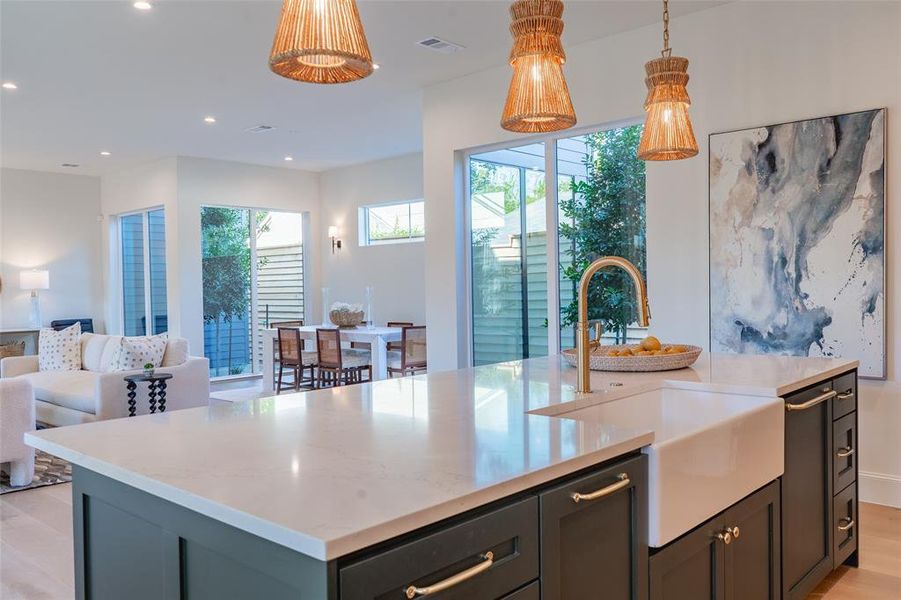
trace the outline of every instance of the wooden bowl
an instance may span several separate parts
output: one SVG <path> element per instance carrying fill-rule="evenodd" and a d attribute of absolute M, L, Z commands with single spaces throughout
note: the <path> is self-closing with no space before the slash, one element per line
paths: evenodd
<path fill-rule="evenodd" d="M 628 345 L 621 345 L 603 346 L 593 349 L 589 357 L 589 369 L 599 371 L 644 372 L 674 370 L 688 367 L 696 361 L 702 352 L 702 348 L 695 346 L 680 344 L 685 350 L 684 352 L 654 355 L 628 356 L 611 356 L 607 353 L 613 350 L 621 350 L 628 347 L 634 351 L 641 349 L 636 343 Z M 577 353 L 575 349 L 568 349 L 563 351 L 563 356 L 571 366 L 577 366 Z M 677 344 L 663 344 L 664 347 Z"/>

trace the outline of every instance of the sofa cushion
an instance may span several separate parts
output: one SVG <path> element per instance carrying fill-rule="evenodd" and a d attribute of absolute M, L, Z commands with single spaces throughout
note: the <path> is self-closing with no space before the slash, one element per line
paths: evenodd
<path fill-rule="evenodd" d="M 164 353 L 161 366 L 166 367 L 178 366 L 187 361 L 189 354 L 188 341 L 183 338 L 171 338 L 168 342 Z"/>
<path fill-rule="evenodd" d="M 122 336 L 110 335 L 108 340 L 103 350 L 100 361 L 99 370 L 101 372 L 111 372 L 116 370 L 116 364 L 118 357 Z"/>
<path fill-rule="evenodd" d="M 109 341 L 111 336 L 99 334 L 87 333 L 81 334 L 81 345 L 82 369 L 97 372 L 102 372 L 101 361 L 105 347 Z"/>
<path fill-rule="evenodd" d="M 95 397 L 97 381 L 101 374 L 83 370 L 74 371 L 59 371 L 55 372 L 43 371 L 23 375 L 32 385 L 36 399 L 56 405 L 92 414 L 95 412 Z"/>
<path fill-rule="evenodd" d="M 60 331 L 56 331 L 50 328 L 41 328 L 39 335 L 39 371 L 72 371 L 81 369 L 80 322 Z"/>

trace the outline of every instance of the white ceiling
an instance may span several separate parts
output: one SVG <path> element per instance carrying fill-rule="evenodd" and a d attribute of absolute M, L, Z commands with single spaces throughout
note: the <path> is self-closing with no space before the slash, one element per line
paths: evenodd
<path fill-rule="evenodd" d="M 372 52 L 382 68 L 364 81 L 338 86 L 318 86 L 288 81 L 268 71 L 268 55 L 281 1 L 158 0 L 151 11 L 134 10 L 131 0 L 70 0 L 58 1 L 0 0 L 0 79 L 17 83 L 18 90 L 0 90 L 0 158 L 6 167 L 99 175 L 165 156 L 184 155 L 319 170 L 421 150 L 421 90 L 428 85 L 505 63 L 510 44 L 508 2 L 501 0 L 359 1 L 360 9 Z M 564 42 L 567 46 L 660 21 L 660 2 L 649 0 L 603 1 L 570 1 L 566 5 Z M 416 41 L 435 35 L 466 46 L 466 50 L 450 56 L 417 47 Z M 721 2 L 673 0 L 670 13 L 675 16 L 707 8 Z M 244 129 L 259 124 L 274 125 L 278 130 L 259 134 L 244 133 Z M 215 115 L 217 124 L 206 125 L 203 116 Z M 63 162 L 80 164 L 78 169 L 61 168 Z M 291 164 L 282 159 L 288 153 L 295 158 Z M 113 156 L 100 157 L 104 149 Z"/>

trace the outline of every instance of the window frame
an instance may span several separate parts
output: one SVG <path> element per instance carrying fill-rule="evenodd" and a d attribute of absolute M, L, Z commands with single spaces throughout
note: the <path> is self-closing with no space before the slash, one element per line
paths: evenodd
<path fill-rule="evenodd" d="M 380 208 L 407 205 L 409 229 L 412 235 L 412 205 L 417 204 L 422 204 L 424 210 L 424 198 L 415 198 L 410 200 L 390 201 L 358 206 L 358 246 L 363 247 L 378 246 L 398 244 L 421 243 L 425 241 L 426 232 L 423 222 L 423 234 L 419 236 L 413 236 L 393 238 L 387 238 L 380 240 L 373 240 L 370 236 L 370 210 Z"/>
<path fill-rule="evenodd" d="M 547 235 L 547 271 L 557 273 L 557 277 L 547 277 L 548 335 L 548 355 L 558 355 L 561 351 L 559 253 L 559 227 L 558 218 L 559 210 L 558 185 L 557 142 L 564 139 L 642 124 L 645 118 L 638 116 L 606 123 L 577 127 L 551 133 L 518 137 L 514 140 L 510 140 L 468 148 L 457 152 L 459 174 L 457 180 L 462 186 L 462 192 L 457 197 L 462 199 L 463 235 L 463 278 L 464 284 L 458 294 L 463 294 L 464 330 L 463 358 L 467 366 L 472 366 L 474 358 L 474 343 L 472 281 L 472 228 L 470 162 L 475 155 L 533 144 L 544 143 L 546 194 L 546 226 L 548 232 L 555 231 L 557 235 Z"/>
<path fill-rule="evenodd" d="M 151 282 L 152 282 L 150 250 L 150 222 L 149 213 L 163 211 L 165 226 L 165 206 L 160 205 L 116 214 L 116 242 L 117 288 L 118 315 L 120 332 L 124 335 L 126 330 L 125 273 L 123 251 L 123 221 L 126 217 L 141 216 L 142 220 L 142 260 L 144 291 L 144 336 L 160 335 L 154 332 L 154 325 Z M 166 261 L 166 285 L 168 294 L 168 261 Z M 166 313 L 168 321 L 168 295 L 166 301 Z"/>

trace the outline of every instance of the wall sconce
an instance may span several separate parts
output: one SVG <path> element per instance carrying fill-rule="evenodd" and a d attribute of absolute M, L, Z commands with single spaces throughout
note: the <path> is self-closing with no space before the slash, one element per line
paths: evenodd
<path fill-rule="evenodd" d="M 338 227 L 333 225 L 328 227 L 328 237 L 331 239 L 332 253 L 336 253 L 336 250 L 340 250 L 342 246 L 342 243 L 340 239 L 338 239 Z"/>
<path fill-rule="evenodd" d="M 49 272 L 46 270 L 31 270 L 29 271 L 21 271 L 19 277 L 21 289 L 31 291 L 31 304 L 30 325 L 37 328 L 41 327 L 42 323 L 38 290 L 46 290 L 50 288 Z"/>

